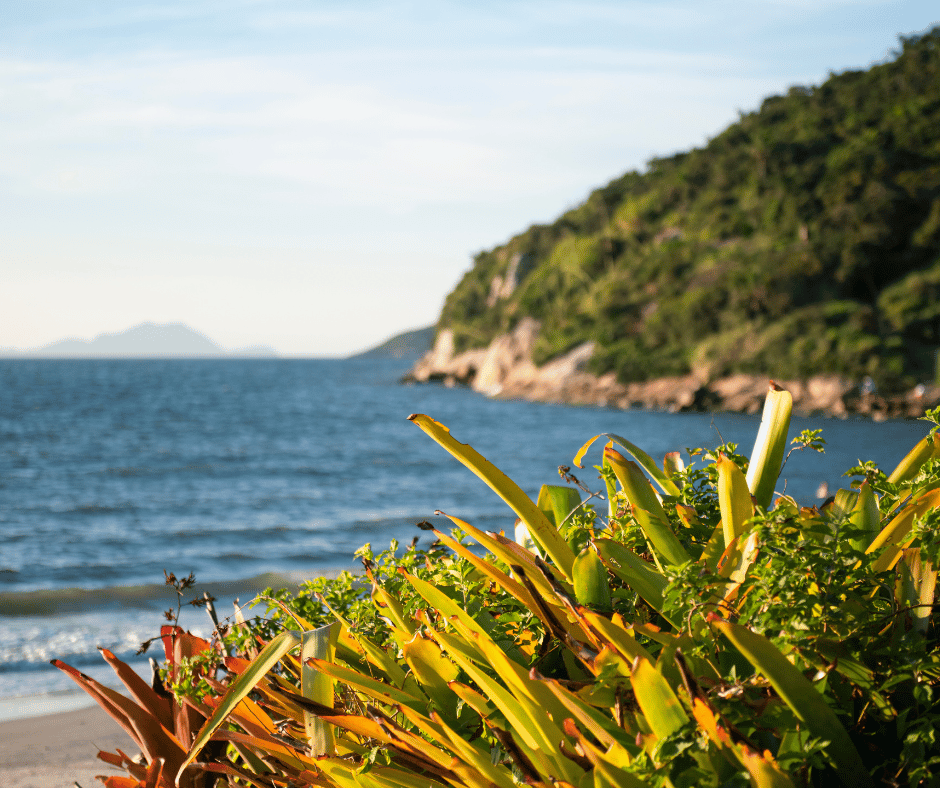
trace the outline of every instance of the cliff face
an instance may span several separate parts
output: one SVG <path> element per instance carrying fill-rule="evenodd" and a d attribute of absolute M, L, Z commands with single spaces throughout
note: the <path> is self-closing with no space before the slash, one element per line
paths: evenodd
<path fill-rule="evenodd" d="M 414 377 L 470 382 L 481 391 L 510 395 L 632 402 L 679 408 L 738 398 L 721 380 L 825 380 L 843 398 L 869 376 L 879 390 L 899 395 L 936 380 L 940 323 L 940 27 L 922 35 L 906 38 L 893 58 L 870 69 L 835 75 L 819 87 L 794 87 L 784 96 L 770 97 L 700 149 L 652 161 L 645 172 L 629 172 L 592 193 L 586 201 L 548 225 L 536 225 L 475 259 L 473 266 L 445 301 L 433 354 L 416 368 Z M 834 395 L 805 394 L 814 404 Z"/>
<path fill-rule="evenodd" d="M 434 347 L 414 367 L 404 382 L 428 383 L 435 382 L 449 386 L 464 385 L 491 397 L 619 408 L 640 408 L 672 411 L 728 411 L 756 413 L 762 408 L 769 380 L 764 376 L 739 374 L 709 380 L 693 373 L 628 384 L 619 383 L 614 372 L 598 376 L 587 369 L 594 350 L 593 342 L 583 343 L 540 367 L 533 362 L 532 354 L 540 329 L 538 322 L 525 317 L 512 332 L 496 337 L 487 347 L 455 353 L 453 333 L 447 329 L 439 331 Z M 940 405 L 940 386 L 918 386 L 906 392 L 884 395 L 844 376 L 824 374 L 804 379 L 776 381 L 793 395 L 795 411 L 799 414 L 844 417 L 851 413 L 867 415 L 875 419 L 922 416 L 925 410 Z"/>

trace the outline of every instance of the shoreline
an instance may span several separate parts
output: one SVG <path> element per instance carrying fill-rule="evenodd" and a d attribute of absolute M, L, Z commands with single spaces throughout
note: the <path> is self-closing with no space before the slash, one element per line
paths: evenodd
<path fill-rule="evenodd" d="M 33 718 L 54 716 L 84 709 L 97 705 L 93 698 L 78 687 L 74 689 L 63 690 L 44 694 L 35 694 L 0 698 L 0 725 Z"/>
<path fill-rule="evenodd" d="M 136 746 L 127 734 L 96 704 L 84 708 L 0 722 L 0 783 L 6 788 L 75 788 L 76 783 L 82 788 L 99 785 L 95 775 L 113 776 L 124 773 L 96 758 L 98 751 L 115 751 L 118 747 L 132 757 L 138 752 Z"/>
<path fill-rule="evenodd" d="M 539 367 L 531 360 L 540 325 L 532 318 L 524 318 L 511 333 L 498 336 L 489 346 L 455 353 L 453 333 L 447 329 L 439 331 L 434 347 L 400 380 L 405 384 L 439 383 L 447 387 L 466 386 L 489 397 L 581 406 L 675 412 L 732 412 L 752 414 L 761 412 L 770 380 L 768 376 L 744 373 L 712 378 L 704 369 L 689 374 L 622 384 L 613 371 L 599 376 L 587 370 L 596 346 L 588 341 Z M 871 380 L 859 381 L 837 374 L 821 374 L 805 379 L 777 379 L 776 384 L 792 393 L 794 414 L 840 418 L 860 416 L 879 421 L 898 418 L 921 418 L 928 409 L 940 406 L 940 385 L 924 383 L 904 392 L 878 392 Z"/>

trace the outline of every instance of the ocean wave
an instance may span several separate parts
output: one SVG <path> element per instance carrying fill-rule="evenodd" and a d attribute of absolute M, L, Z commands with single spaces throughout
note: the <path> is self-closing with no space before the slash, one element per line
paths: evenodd
<path fill-rule="evenodd" d="M 186 528 L 172 531 L 169 535 L 175 542 L 182 543 L 212 541 L 216 547 L 219 541 L 248 540 L 257 543 L 267 540 L 275 540 L 282 541 L 303 532 L 283 525 L 269 527 L 253 528 L 215 528 L 210 532 L 190 528 Z M 251 558 L 257 558 L 254 554 Z"/>
<path fill-rule="evenodd" d="M 38 671 L 46 672 L 50 669 L 50 659 L 60 659 L 72 667 L 80 669 L 99 666 L 103 659 L 97 645 L 89 651 L 80 652 L 76 651 L 66 652 L 52 648 L 41 649 L 37 655 L 21 659 L 6 659 L 4 654 L 0 653 L 0 674 L 5 673 L 34 672 Z M 109 648 L 112 653 L 125 663 L 138 662 L 146 662 L 147 656 L 137 654 L 140 643 L 138 642 L 134 647 L 121 650 Z"/>
<path fill-rule="evenodd" d="M 0 616 L 11 617 L 34 616 L 50 616 L 110 609 L 126 609 L 157 610 L 177 602 L 175 591 L 164 584 L 91 588 L 67 588 L 0 592 Z M 192 591 L 194 597 L 206 591 L 216 598 L 251 597 L 267 588 L 296 587 L 311 577 L 311 572 L 270 572 L 239 580 L 197 582 Z M 318 569 L 313 572 L 318 576 L 334 576 L 342 570 Z"/>

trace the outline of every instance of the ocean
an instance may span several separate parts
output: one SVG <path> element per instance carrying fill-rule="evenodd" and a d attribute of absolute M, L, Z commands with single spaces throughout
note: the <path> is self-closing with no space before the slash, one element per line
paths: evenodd
<path fill-rule="evenodd" d="M 475 447 L 534 497 L 542 483 L 559 483 L 558 465 L 569 465 L 583 441 L 600 432 L 620 433 L 659 459 L 665 452 L 735 440 L 749 454 L 760 416 L 662 413 L 491 400 L 466 389 L 398 384 L 408 365 L 400 360 L 0 360 L 0 720 L 74 708 L 88 701 L 49 661 L 57 657 L 104 682 L 114 683 L 97 649 L 105 646 L 149 676 L 146 657 L 134 656 L 140 642 L 156 634 L 175 598 L 164 582 L 165 572 L 197 577 L 196 593 L 211 591 L 223 616 L 237 597 L 244 603 L 267 586 L 292 586 L 324 572 L 356 568 L 352 553 L 367 541 L 379 550 L 391 543 L 434 538 L 415 526 L 425 519 L 446 526 L 437 508 L 491 530 L 512 530 L 514 515 L 488 488 L 406 419 L 410 413 L 425 412 L 450 428 L 454 437 Z M 810 505 L 822 480 L 833 490 L 847 483 L 838 474 L 859 460 L 873 460 L 889 471 L 930 428 L 925 422 L 793 418 L 791 436 L 806 428 L 823 428 L 827 454 L 798 453 L 790 458 L 778 487 Z M 212 629 L 205 612 L 184 607 L 182 625 L 205 635 Z M 577 476 L 596 490 L 600 443 Z"/>

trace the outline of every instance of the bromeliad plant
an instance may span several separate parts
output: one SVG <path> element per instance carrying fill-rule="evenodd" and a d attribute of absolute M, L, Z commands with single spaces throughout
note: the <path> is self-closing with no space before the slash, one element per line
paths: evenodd
<path fill-rule="evenodd" d="M 175 681 L 178 696 L 169 710 L 120 671 L 136 700 L 103 703 L 141 745 L 145 763 L 139 766 L 120 754 L 105 758 L 124 764 L 131 776 L 107 778 L 111 786 L 234 785 L 340 788 L 511 788 L 520 783 L 601 788 L 664 786 L 939 785 L 940 663 L 933 612 L 940 545 L 940 434 L 936 426 L 888 476 L 869 463 L 850 470 L 858 480 L 817 509 L 775 493 L 787 446 L 791 395 L 772 385 L 750 462 L 730 444 L 706 456 L 708 465 L 688 467 L 673 453 L 660 465 L 620 436 L 608 435 L 600 467 L 605 493 L 584 500 L 574 487 L 546 486 L 534 503 L 509 478 L 429 416 L 409 418 L 492 488 L 519 517 L 514 540 L 447 515 L 456 528 L 425 551 L 360 551 L 367 577 L 313 581 L 300 596 L 269 592 L 269 616 L 261 625 L 240 624 L 240 649 L 229 636 L 211 644 L 172 630 L 173 643 L 187 643 L 189 660 L 167 650 L 170 675 L 185 663 L 191 682 Z M 792 443 L 821 450 L 819 433 L 803 433 Z M 583 446 L 574 460 L 579 465 L 596 437 Z"/>

